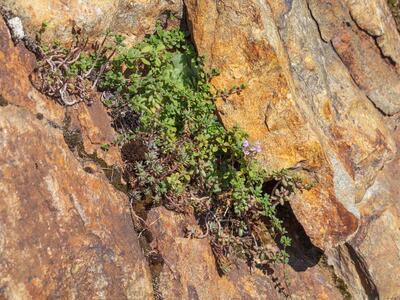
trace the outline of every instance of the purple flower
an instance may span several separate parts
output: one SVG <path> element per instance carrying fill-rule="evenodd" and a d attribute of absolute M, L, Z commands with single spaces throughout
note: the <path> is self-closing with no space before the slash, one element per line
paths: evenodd
<path fill-rule="evenodd" d="M 261 145 L 260 141 L 256 141 L 255 144 L 251 145 L 248 140 L 244 140 L 242 144 L 242 149 L 244 154 L 247 155 L 253 155 L 261 152 Z"/>
<path fill-rule="evenodd" d="M 261 152 L 261 144 L 258 140 L 255 144 L 255 145 L 252 149 L 254 152 L 259 153 Z"/>
<path fill-rule="evenodd" d="M 249 141 L 248 140 L 244 140 L 242 144 L 242 149 L 244 154 L 247 155 L 253 155 L 261 152 L 261 145 L 260 141 L 255 141 L 257 142 L 253 145 L 250 145 Z M 250 148 L 248 147 L 251 146 Z"/>

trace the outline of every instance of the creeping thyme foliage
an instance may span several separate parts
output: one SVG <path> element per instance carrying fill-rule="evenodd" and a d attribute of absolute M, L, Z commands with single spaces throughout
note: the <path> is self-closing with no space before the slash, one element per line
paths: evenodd
<path fill-rule="evenodd" d="M 270 174 L 255 160 L 255 155 L 261 151 L 261 143 L 250 144 L 245 133 L 238 128 L 229 131 L 225 129 L 218 118 L 214 103 L 215 97 L 227 97 L 234 93 L 240 94 L 245 85 L 234 87 L 227 91 L 212 92 L 210 80 L 218 71 L 205 72 L 203 58 L 199 57 L 183 32 L 177 29 L 166 31 L 158 27 L 155 33 L 133 48 L 125 49 L 114 58 L 101 83 L 102 88 L 112 92 L 105 103 L 113 110 L 114 117 L 122 131 L 124 148 L 142 154 L 128 159 L 129 167 L 135 178 L 132 183 L 133 201 L 148 199 L 179 211 L 186 211 L 193 206 L 204 231 L 200 234 L 187 230 L 188 236 L 201 237 L 209 236 L 222 271 L 228 270 L 230 256 L 241 256 L 256 264 L 263 265 L 273 261 L 288 262 L 288 256 L 285 250 L 290 245 L 291 241 L 276 214 L 276 205 L 291 196 L 300 186 L 300 180 L 281 171 Z M 263 244 L 265 232 L 260 234 L 260 228 L 268 229 L 274 238 L 280 241 L 282 251 Z M 272 196 L 265 192 L 263 188 L 267 181 L 273 181 L 276 185 Z"/>
<path fill-rule="evenodd" d="M 67 58 L 56 55 L 63 52 L 58 49 L 49 53 L 54 56 L 44 66 L 38 77 L 55 78 L 56 86 L 46 86 L 47 91 L 59 96 L 66 103 L 66 91 L 72 94 L 74 81 L 80 83 L 77 96 L 88 94 L 83 82 L 90 82 L 89 87 L 98 87 L 103 93 L 103 102 L 110 110 L 115 126 L 121 135 L 118 140 L 130 179 L 131 201 L 158 204 L 183 212 L 193 209 L 203 230 L 199 233 L 188 226 L 186 236 L 201 238 L 208 237 L 222 272 L 229 271 L 231 257 L 242 257 L 251 263 L 262 267 L 274 262 L 288 262 L 288 255 L 285 250 L 292 243 L 277 214 L 276 207 L 288 200 L 297 190 L 302 188 L 300 180 L 285 171 L 269 172 L 258 163 L 255 157 L 262 149 L 260 142 L 250 143 L 245 133 L 237 127 L 226 131 L 217 116 L 214 101 L 216 97 L 226 98 L 233 94 L 241 94 L 244 84 L 226 90 L 213 92 L 210 83 L 211 78 L 219 74 L 217 70 L 205 71 L 203 58 L 198 56 L 184 33 L 178 29 L 167 31 L 158 26 L 156 32 L 132 48 L 124 47 L 121 36 L 114 37 L 114 47 L 107 46 L 104 41 L 88 53 L 82 49 L 65 51 Z M 51 73 L 53 68 L 67 74 L 67 79 Z M 104 152 L 110 147 L 103 144 Z M 281 250 L 273 244 L 277 241 Z M 265 188 L 272 185 L 272 189 Z"/>

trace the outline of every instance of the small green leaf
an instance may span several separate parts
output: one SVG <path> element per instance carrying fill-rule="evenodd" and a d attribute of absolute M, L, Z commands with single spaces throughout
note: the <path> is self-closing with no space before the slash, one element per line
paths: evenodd
<path fill-rule="evenodd" d="M 142 54 L 143 53 L 148 53 L 152 51 L 153 49 L 154 48 L 150 45 L 147 45 L 145 46 L 141 49 Z"/>
<path fill-rule="evenodd" d="M 141 62 L 146 65 L 151 65 L 150 60 L 149 62 L 146 58 L 142 57 L 141 59 L 140 57 Z"/>
<path fill-rule="evenodd" d="M 104 151 L 108 151 L 110 148 L 110 144 L 106 143 L 101 145 L 101 149 Z"/>

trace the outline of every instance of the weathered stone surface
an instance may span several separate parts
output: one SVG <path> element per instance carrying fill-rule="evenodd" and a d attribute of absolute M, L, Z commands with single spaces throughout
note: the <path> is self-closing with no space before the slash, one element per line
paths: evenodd
<path fill-rule="evenodd" d="M 386 114 L 392 115 L 400 111 L 400 78 L 395 65 L 399 63 L 400 49 L 400 38 L 395 26 L 392 18 L 388 18 L 389 12 L 386 13 L 386 18 L 392 21 L 391 33 L 396 37 L 393 39 L 385 38 L 384 31 L 389 26 L 382 26 L 383 20 L 379 24 L 381 29 L 380 42 L 376 41 L 377 31 L 373 25 L 366 26 L 363 22 L 363 18 L 367 17 L 369 10 L 360 12 L 359 3 L 350 5 L 355 19 L 352 19 L 348 9 L 339 1 L 318 1 L 310 0 L 308 3 L 310 11 L 318 26 L 323 41 L 330 43 L 337 54 L 349 71 L 349 73 L 354 81 L 358 86 L 375 105 Z M 376 9 L 375 14 L 369 14 L 381 20 L 385 17 L 379 15 L 381 10 Z M 364 27 L 364 31 L 359 29 L 356 21 L 357 17 Z M 392 61 L 382 59 L 382 55 L 388 56 Z M 366 33 L 372 31 L 374 35 Z M 370 58 L 365 61 L 365 57 Z M 385 77 L 385 81 L 381 80 Z M 385 4 L 384 7 L 388 10 Z"/>
<path fill-rule="evenodd" d="M 116 134 L 111 125 L 111 119 L 108 115 L 106 110 L 99 98 L 93 100 L 93 105 L 87 106 L 82 103 L 77 106 L 66 109 L 58 104 L 53 100 L 39 93 L 32 85 L 29 78 L 36 64 L 36 60 L 33 54 L 26 49 L 21 42 L 15 47 L 9 33 L 2 18 L 0 18 L 0 62 L 3 67 L 0 70 L 0 85 L 2 89 L 0 93 L 9 103 L 29 109 L 32 113 L 41 115 L 48 120 L 52 122 L 60 128 L 65 127 L 68 119 L 71 124 L 68 129 L 79 131 L 82 139 L 84 149 L 86 153 L 96 155 L 108 165 L 122 166 L 121 157 L 118 148 L 112 145 L 107 152 L 101 150 L 101 145 L 110 143 L 115 140 Z"/>
<path fill-rule="evenodd" d="M 314 263 L 313 267 L 301 272 L 296 271 L 289 266 L 287 268 L 287 282 L 285 282 L 282 267 L 278 266 L 270 271 L 269 275 L 263 273 L 257 269 L 250 271 L 247 265 L 241 261 L 236 264 L 226 276 L 220 276 L 216 268 L 215 259 L 208 239 L 193 239 L 185 238 L 184 231 L 187 225 L 196 226 L 194 216 L 178 214 L 161 207 L 150 211 L 147 221 L 150 227 L 153 240 L 151 244 L 154 250 L 160 253 L 164 261 L 158 276 L 158 290 L 163 299 L 286 299 L 284 293 L 290 294 L 291 299 L 342 299 L 343 297 L 332 281 L 330 273 Z M 302 260 L 298 260 L 297 266 L 306 263 Z"/>
<path fill-rule="evenodd" d="M 359 27 L 368 32 L 368 34 L 374 37 L 383 55 L 391 59 L 395 64 L 399 71 L 400 57 L 400 35 L 396 28 L 395 20 L 391 16 L 391 12 L 387 4 L 388 1 L 384 0 L 373 1 L 363 0 L 347 0 L 346 3 L 352 17 L 354 21 Z M 395 3 L 397 0 L 391 2 Z M 398 1 L 397 6 L 400 5 Z"/>
<path fill-rule="evenodd" d="M 39 113 L 49 120 L 61 124 L 64 117 L 64 109 L 60 106 L 50 99 L 40 94 L 30 83 L 29 76 L 35 65 L 36 61 L 34 56 L 21 44 L 15 47 L 12 41 L 8 30 L 3 19 L 0 16 L 0 63 L 2 67 L 0 69 L 0 94 L 9 102 L 18 106 L 23 106 L 27 108 L 33 113 Z"/>
<path fill-rule="evenodd" d="M 279 0 L 255 0 L 203 1 L 185 0 L 190 28 L 199 53 L 208 56 L 208 66 L 217 67 L 223 72 L 212 82 L 218 89 L 245 83 L 249 86 L 242 94 L 217 103 L 219 112 L 227 128 L 238 124 L 248 132 L 252 141 L 261 140 L 264 150 L 258 158 L 272 169 L 284 167 L 295 170 L 316 186 L 292 201 L 290 205 L 314 244 L 324 249 L 337 274 L 344 279 L 354 299 L 395 299 L 400 297 L 400 288 L 396 275 L 400 273 L 400 209 L 398 201 L 399 158 L 393 132 L 388 125 L 388 115 L 396 128 L 396 117 L 400 109 L 399 36 L 384 0 Z M 110 186 L 103 174 L 103 166 L 96 165 L 93 160 L 80 157 L 79 163 L 63 141 L 62 130 L 66 124 L 65 109 L 32 88 L 28 78 L 35 63 L 33 56 L 21 45 L 14 46 L 4 25 L 0 19 L 0 239 L 0 298 L 42 298 L 51 297 L 151 299 L 153 294 L 150 272 L 133 231 L 125 197 Z M 164 262 L 158 275 L 156 268 L 155 292 L 167 299 L 278 299 L 284 296 L 277 291 L 281 287 L 289 291 L 293 299 L 341 299 L 342 295 L 334 285 L 329 272 L 318 263 L 321 253 L 308 242 L 303 243 L 296 226 L 289 232 L 294 239 L 288 271 L 290 287 L 285 286 L 282 269 L 278 268 L 268 277 L 259 270 L 250 271 L 240 261 L 226 277 L 219 276 L 208 240 L 186 239 L 182 231 L 186 224 L 195 225 L 194 217 L 179 215 L 158 207 L 152 210 L 147 221 L 153 236 L 152 248 L 160 253 Z M 45 19 L 50 25 L 43 38 L 48 41 L 57 38 L 68 44 L 70 27 L 73 19 L 95 39 L 107 28 L 128 35 L 128 42 L 132 42 L 154 29 L 154 21 L 169 14 L 182 16 L 182 1 L 69 1 L 0 1 L 20 16 L 28 32 L 33 36 Z M 111 142 L 115 136 L 105 109 L 96 101 L 92 107 L 81 105 L 68 109 L 67 116 L 71 117 L 67 130 L 78 131 L 85 155 L 99 159 L 109 165 L 122 164 L 116 147 L 107 152 L 99 150 L 102 144 Z"/>
<path fill-rule="evenodd" d="M 120 152 L 117 146 L 111 144 L 117 138 L 117 134 L 111 125 L 112 121 L 100 99 L 97 97 L 93 102 L 93 104 L 89 106 L 84 103 L 80 103 L 75 107 L 67 108 L 66 114 L 69 121 L 69 130 L 71 131 L 78 130 L 81 134 L 82 146 L 86 154 L 94 156 L 103 160 L 109 166 L 113 166 L 122 168 L 122 161 Z M 101 147 L 106 144 L 110 147 L 106 152 Z"/>
<path fill-rule="evenodd" d="M 157 0 L 153 1 L 143 0 L 87 0 L 83 1 L 75 0 L 71 1 L 55 0 L 37 0 L 33 1 L 15 0 L 0 0 L 0 5 L 3 5 L 21 18 L 26 30 L 28 34 L 34 37 L 41 27 L 43 22 L 47 22 L 48 26 L 45 32 L 42 36 L 43 41 L 52 42 L 56 39 L 64 43 L 71 42 L 71 28 L 74 23 L 84 30 L 93 39 L 103 37 L 107 29 L 128 36 L 127 42 L 131 43 L 153 31 L 157 20 L 161 20 L 165 22 L 170 15 L 181 18 L 183 9 L 181 0 Z"/>
<path fill-rule="evenodd" d="M 323 248 L 344 240 L 356 230 L 359 213 L 355 203 L 361 199 L 364 192 L 373 179 L 378 168 L 391 157 L 394 145 L 381 116 L 364 94 L 353 82 L 351 75 L 332 47 L 321 40 L 318 29 L 305 1 L 282 2 L 280 6 L 274 0 L 270 7 L 257 1 L 231 1 L 231 5 L 210 1 L 197 2 L 188 0 L 186 4 L 194 40 L 199 52 L 209 57 L 209 66 L 221 68 L 221 75 L 212 82 L 219 88 L 227 87 L 244 82 L 249 86 L 240 96 L 235 96 L 225 102 L 218 103 L 218 109 L 225 124 L 230 127 L 237 123 L 248 132 L 253 140 L 260 140 L 265 150 L 259 158 L 272 168 L 283 167 L 304 170 L 316 183 L 316 187 L 293 203 L 296 214 L 315 243 Z M 388 66 L 382 61 L 383 70 Z"/>
<path fill-rule="evenodd" d="M 329 252 L 331 262 L 350 287 L 354 298 L 361 299 L 378 296 L 382 299 L 395 299 L 399 290 L 398 280 L 388 274 L 398 274 L 398 228 L 399 218 L 397 204 L 398 185 L 395 181 L 399 167 L 397 160 L 391 162 L 397 150 L 387 117 L 400 112 L 399 37 L 385 1 L 325 1 L 303 0 L 262 2 L 254 0 L 221 2 L 187 0 L 188 18 L 197 50 L 209 58 L 207 65 L 221 69 L 221 76 L 212 82 L 218 88 L 247 83 L 249 87 L 240 95 L 218 103 L 218 109 L 222 119 L 228 127 L 238 124 L 248 132 L 252 140 L 261 140 L 264 150 L 259 159 L 273 168 L 287 166 L 313 178 L 316 183 L 314 188 L 290 203 L 297 218 L 315 244 L 325 249 L 348 242 Z"/>
<path fill-rule="evenodd" d="M 313 126 L 313 130 L 321 130 L 320 135 L 324 150 L 330 162 L 333 173 L 332 178 L 336 197 L 350 211 L 356 216 L 360 214 L 355 204 L 361 200 L 365 191 L 373 181 L 378 170 L 393 156 L 394 144 L 383 118 L 366 97 L 367 92 L 355 84 L 352 72 L 339 56 L 332 43 L 325 43 L 323 39 L 323 32 L 313 13 L 313 8 L 316 7 L 322 11 L 321 7 L 325 5 L 332 8 L 331 13 L 320 14 L 322 21 L 327 23 L 325 28 L 333 32 L 337 27 L 335 21 L 341 22 L 333 17 L 340 15 L 342 6 L 338 4 L 330 6 L 323 1 L 315 2 L 298 1 L 293 3 L 290 12 L 285 18 L 279 29 L 290 63 L 290 75 L 300 96 L 298 103 L 304 110 Z M 375 56 L 374 67 L 383 69 L 387 68 L 387 62 Z M 353 55 L 357 65 L 362 64 L 365 59 L 363 55 L 358 56 Z M 315 68 L 309 68 L 309 61 L 314 62 Z M 359 52 L 363 50 L 363 45 L 357 45 Z M 354 29 L 356 33 L 362 36 L 363 32 Z M 370 74 L 361 73 L 366 78 Z M 385 85 L 381 79 L 380 86 Z"/>
<path fill-rule="evenodd" d="M 2 296 L 8 299 L 34 299 L 52 297 L 87 299 L 118 298 L 143 299 L 151 298 L 152 292 L 151 280 L 145 259 L 133 230 L 130 216 L 124 196 L 116 191 L 106 180 L 85 172 L 64 143 L 62 131 L 52 128 L 44 118 L 40 121 L 26 109 L 9 105 L 0 109 L 0 208 L 0 245 L 0 283 Z"/>
<path fill-rule="evenodd" d="M 0 20 L 1 41 L 0 46 L 0 89 L 1 93 L 0 118 L 0 299 L 37 299 L 54 298 L 77 299 L 153 299 L 151 276 L 133 227 L 125 195 L 115 190 L 102 173 L 86 172 L 65 143 L 62 128 L 64 117 L 64 109 L 34 90 L 30 84 L 28 76 L 34 64 L 33 56 L 21 46 L 14 47 L 2 20 Z"/>
<path fill-rule="evenodd" d="M 356 299 L 376 299 L 398 299 L 400 295 L 400 283 L 396 274 L 400 274 L 400 205 L 399 198 L 400 188 L 399 184 L 400 172 L 400 153 L 396 158 L 384 167 L 377 177 L 375 182 L 367 191 L 360 205 L 361 217 L 360 228 L 355 236 L 345 245 L 329 252 L 330 261 L 335 267 L 336 272 L 348 282 L 352 293 Z M 400 141 L 400 133 L 397 129 L 397 140 Z"/>

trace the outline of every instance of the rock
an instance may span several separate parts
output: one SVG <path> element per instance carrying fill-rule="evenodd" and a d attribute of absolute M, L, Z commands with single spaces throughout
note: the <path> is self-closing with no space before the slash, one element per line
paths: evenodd
<path fill-rule="evenodd" d="M 75 24 L 81 28 L 93 39 L 102 38 L 107 30 L 128 36 L 127 43 L 134 43 L 136 40 L 153 31 L 157 20 L 164 22 L 170 22 L 169 17 L 174 16 L 177 23 L 182 16 L 183 7 L 181 0 L 158 0 L 154 1 L 140 0 L 111 0 L 107 1 L 91 0 L 82 1 L 44 0 L 35 1 L 13 0 L 1 0 L 0 4 L 11 10 L 16 15 L 21 18 L 27 33 L 34 38 L 41 28 L 44 22 L 48 25 L 42 37 L 43 42 L 54 42 L 54 40 L 58 40 L 64 44 L 70 43 L 72 39 L 71 32 L 72 25 Z"/>
<path fill-rule="evenodd" d="M 345 14 L 339 0 L 336 4 L 329 5 L 328 1 L 297 1 L 292 6 L 289 14 L 279 17 L 284 20 L 280 26 L 279 32 L 288 56 L 290 65 L 290 75 L 300 96 L 298 103 L 303 108 L 311 123 L 315 122 L 312 128 L 320 132 L 321 141 L 333 173 L 332 178 L 335 196 L 353 215 L 360 217 L 359 209 L 356 204 L 362 199 L 366 190 L 372 183 L 377 173 L 384 163 L 391 159 L 395 151 L 395 145 L 382 115 L 368 97 L 368 91 L 357 85 L 353 70 L 343 59 L 333 43 L 325 43 L 324 28 L 330 34 L 337 34 L 335 29 L 341 29 L 334 24 L 343 24 L 341 19 L 334 19 L 341 14 Z M 385 70 L 389 67 L 386 61 L 376 54 L 380 49 L 367 47 L 368 51 L 375 51 L 374 68 Z M 315 72 L 310 72 L 304 65 L 302 57 L 310 54 L 319 66 Z M 362 55 L 356 56 L 357 51 L 366 51 L 363 44 L 357 44 L 352 54 L 356 65 L 362 65 L 366 59 Z M 353 24 L 351 33 L 355 41 L 364 33 Z M 364 77 L 367 82 L 372 75 L 366 70 L 359 69 L 359 78 Z M 296 202 L 294 208 L 299 211 L 298 206 L 303 204 Z M 351 38 L 349 43 L 344 42 L 345 47 L 354 42 Z M 384 77 L 375 76 L 375 81 Z M 382 81 L 375 86 L 384 86 Z M 398 75 L 392 75 L 395 82 Z M 298 218 L 303 221 L 303 213 Z M 382 95 L 381 98 L 391 102 Z M 373 44 L 370 37 L 368 43 Z M 367 89 L 376 83 L 371 83 Z M 332 182 L 325 176 L 327 182 Z M 315 13 L 319 8 L 320 14 Z M 320 15 L 321 21 L 317 23 Z"/>
<path fill-rule="evenodd" d="M 395 274 L 400 274 L 400 204 L 398 200 L 399 190 L 398 178 L 400 178 L 400 153 L 396 158 L 384 167 L 377 177 L 374 183 L 367 191 L 360 205 L 361 217 L 360 227 L 356 235 L 343 246 L 333 250 L 328 254 L 331 262 L 334 266 L 337 273 L 349 283 L 349 288 L 356 299 L 396 299 L 400 297 L 400 282 Z M 400 147 L 400 131 L 396 135 Z"/>
<path fill-rule="evenodd" d="M 51 121 L 61 125 L 64 118 L 64 109 L 53 101 L 39 93 L 32 85 L 28 78 L 36 64 L 35 56 L 31 53 L 20 43 L 15 47 L 4 20 L 0 16 L 0 62 L 2 66 L 0 69 L 0 84 L 1 88 L 0 95 L 10 103 L 17 106 L 22 106 L 28 109 L 34 114 L 39 114 Z"/>
<path fill-rule="evenodd" d="M 400 35 L 396 28 L 395 20 L 391 16 L 391 12 L 387 4 L 389 1 L 381 0 L 377 1 L 355 0 L 347 0 L 346 3 L 352 18 L 360 28 L 368 32 L 376 41 L 383 55 L 393 61 L 399 71 L 400 55 Z"/>
<path fill-rule="evenodd" d="M 126 196 L 114 188 L 102 173 L 88 172 L 76 158 L 64 140 L 63 128 L 64 108 L 34 90 L 29 81 L 28 76 L 34 64 L 33 56 L 21 45 L 14 47 L 3 22 L 0 18 L 0 59 L 2 67 L 0 71 L 1 100 L 0 111 L 0 299 L 32 299 L 55 298 L 80 299 L 153 299 L 153 291 L 151 274 L 134 230 Z"/>
<path fill-rule="evenodd" d="M 148 299 L 152 297 L 151 277 L 147 265 L 132 227 L 132 222 L 125 197 L 114 189 L 106 179 L 97 177 L 84 171 L 64 142 L 62 132 L 52 127 L 44 119 L 40 121 L 26 109 L 9 105 L 0 109 L 0 139 L 1 143 L 0 168 L 0 220 L 1 227 L 0 294 L 7 299 L 31 299 L 54 297 L 87 299 L 92 298 L 98 299 L 111 298 Z"/>
<path fill-rule="evenodd" d="M 374 10 L 376 14 L 368 14 L 368 5 L 366 12 L 364 5 L 356 2 L 351 4 L 350 11 L 339 1 L 308 1 L 310 12 L 315 20 L 321 33 L 322 39 L 326 42 L 331 43 L 333 49 L 347 68 L 353 80 L 371 101 L 384 113 L 388 115 L 392 115 L 400 111 L 400 102 L 399 98 L 400 90 L 399 69 L 395 67 L 399 64 L 400 53 L 400 37 L 394 25 L 394 20 L 388 17 L 390 13 L 387 5 L 381 4 L 387 11 L 384 16 L 381 8 L 380 10 L 377 4 Z M 374 21 L 367 25 L 364 24 L 367 17 L 373 15 L 372 20 L 378 19 L 374 27 Z M 382 58 L 382 54 L 392 59 L 392 61 L 386 61 Z M 390 27 L 383 21 L 387 19 L 391 20 Z M 361 31 L 358 26 L 364 26 Z M 385 78 L 385 82 L 382 82 L 382 78 Z M 367 60 L 363 59 L 366 57 L 370 58 Z M 337 23 L 337 27 L 332 25 Z M 375 28 L 379 26 L 379 31 Z M 377 36 L 380 37 L 378 43 Z M 358 19 L 360 24 L 356 23 Z M 363 11 L 361 12 L 360 4 Z"/>
<path fill-rule="evenodd" d="M 251 270 L 244 262 L 237 262 L 226 276 L 220 276 L 217 270 L 214 256 L 210 247 L 209 239 L 195 239 L 185 238 L 184 231 L 187 225 L 197 226 L 194 219 L 193 215 L 184 215 L 175 213 L 160 207 L 150 211 L 147 219 L 153 240 L 151 244 L 153 251 L 157 251 L 164 260 L 157 276 L 157 289 L 163 299 L 287 299 L 285 294 L 289 294 L 292 299 L 343 299 L 342 295 L 333 282 L 329 271 L 316 264 L 303 272 L 297 272 L 289 266 L 286 268 L 287 280 L 285 283 L 283 266 L 272 267 L 269 271 L 269 275 L 265 274 L 258 269 Z M 297 265 L 306 261 L 297 261 Z"/>
<path fill-rule="evenodd" d="M 249 132 L 251 141 L 260 140 L 264 150 L 258 159 L 270 168 L 290 168 L 316 184 L 291 202 L 294 213 L 315 245 L 328 251 L 329 260 L 351 288 L 351 292 L 356 299 L 379 296 L 383 299 L 393 299 L 399 289 L 396 279 L 388 277 L 398 271 L 398 254 L 397 237 L 398 209 L 395 205 L 396 193 L 387 193 L 388 189 L 396 191 L 398 185 L 393 181 L 382 184 L 388 177 L 397 178 L 398 164 L 391 162 L 397 151 L 389 116 L 397 114 L 400 108 L 399 38 L 386 3 L 380 0 L 366 1 L 323 1 L 305 0 L 260 2 L 253 0 L 223 2 L 186 0 L 189 24 L 197 50 L 208 58 L 208 66 L 220 68 L 222 74 L 212 81 L 217 89 L 245 83 L 249 86 L 243 93 L 217 103 L 219 114 L 228 129 L 237 124 Z M 372 190 L 377 195 L 382 195 L 380 205 L 375 206 L 376 196 L 371 197 Z M 380 240 L 385 246 L 381 248 L 373 239 Z M 385 169 L 391 169 L 393 173 L 389 174 Z M 385 267 L 391 271 L 384 274 Z"/>
<path fill-rule="evenodd" d="M 19 106 L 25 107 L 40 118 L 44 118 L 53 123 L 54 127 L 63 128 L 68 125 L 68 130 L 74 132 L 80 132 L 79 136 L 82 140 L 84 152 L 100 159 L 107 165 L 102 167 L 115 166 L 121 168 L 122 162 L 118 148 L 114 146 L 110 147 L 109 151 L 104 151 L 100 148 L 104 144 L 111 144 L 117 136 L 111 125 L 111 118 L 109 117 L 105 108 L 102 104 L 99 96 L 93 101 L 93 105 L 89 106 L 83 104 L 67 109 L 59 105 L 53 100 L 39 93 L 32 85 L 29 78 L 36 64 L 36 60 L 33 54 L 30 52 L 20 43 L 15 47 L 13 43 L 4 21 L 0 18 L 0 61 L 4 67 L 0 69 L 0 84 L 2 87 L 1 95 L 10 103 Z"/>
<path fill-rule="evenodd" d="M 288 168 L 315 186 L 294 198 L 283 219 L 294 244 L 289 250 L 291 257 L 288 267 L 275 266 L 265 274 L 259 269 L 251 270 L 239 259 L 227 275 L 220 277 L 208 239 L 186 239 L 183 232 L 187 224 L 198 228 L 193 215 L 181 215 L 162 208 L 151 209 L 148 216 L 149 231 L 145 230 L 138 236 L 149 235 L 151 242 L 144 256 L 133 228 L 126 196 L 115 189 L 103 175 L 114 178 L 114 165 L 122 166 L 121 154 L 115 146 L 104 152 L 100 145 L 111 143 L 115 136 L 106 110 L 98 100 L 91 106 L 80 105 L 66 109 L 36 91 L 28 80 L 36 60 L 20 43 L 14 46 L 4 22 L 0 19 L 0 232 L 0 298 L 12 299 L 47 298 L 111 298 L 152 299 L 153 295 L 167 299 L 283 299 L 286 293 L 294 299 L 343 299 L 350 293 L 354 299 L 398 299 L 400 288 L 396 275 L 400 272 L 400 208 L 398 204 L 399 150 L 398 114 L 400 110 L 400 39 L 385 0 L 265 0 L 198 1 L 185 0 L 189 27 L 199 53 L 208 57 L 207 66 L 220 68 L 222 74 L 211 82 L 217 89 L 245 83 L 249 86 L 242 93 L 217 102 L 218 111 L 226 127 L 231 128 L 237 124 L 250 134 L 250 142 L 260 141 L 263 149 L 258 158 L 269 169 Z M 103 35 L 106 28 L 128 36 L 128 43 L 132 43 L 154 29 L 155 21 L 160 18 L 168 26 L 168 15 L 176 15 L 175 24 L 181 21 L 183 6 L 181 0 L 133 1 L 39 1 L 0 0 L 0 4 L 12 10 L 16 15 L 8 14 L 8 26 L 22 37 L 19 18 L 24 26 L 24 33 L 34 37 L 44 21 L 50 21 L 42 40 L 48 42 L 58 38 L 64 44 L 71 42 L 70 29 L 73 21 L 95 39 Z M 334 270 L 324 264 L 324 254 Z M 113 182 L 117 188 L 123 189 L 121 182 Z"/>
<path fill-rule="evenodd" d="M 69 130 L 80 130 L 82 141 L 82 146 L 86 154 L 90 156 L 94 156 L 104 161 L 109 166 L 117 166 L 121 169 L 123 165 L 120 152 L 117 146 L 111 144 L 117 139 L 117 134 L 112 127 L 112 120 L 98 96 L 97 99 L 94 99 L 93 104 L 89 106 L 84 103 L 80 103 L 77 107 L 67 108 L 67 115 L 70 119 Z M 101 149 L 104 144 L 110 145 L 108 150 Z"/>
<path fill-rule="evenodd" d="M 189 22 L 195 43 L 200 53 L 209 58 L 207 65 L 221 69 L 221 75 L 212 82 L 218 88 L 247 83 L 249 87 L 239 96 L 233 96 L 227 102 L 218 102 L 218 109 L 224 123 L 229 127 L 237 124 L 250 134 L 250 139 L 261 141 L 264 150 L 259 159 L 272 169 L 284 167 L 303 170 L 317 186 L 292 204 L 297 216 L 316 245 L 325 248 L 344 241 L 357 229 L 359 213 L 356 203 L 373 179 L 379 166 L 392 157 L 393 142 L 381 116 L 364 94 L 354 83 L 348 71 L 331 47 L 322 41 L 315 23 L 304 1 L 296 1 L 273 12 L 268 5 L 262 5 L 255 1 L 232 1 L 232 5 L 226 6 L 209 1 L 200 2 L 187 0 Z M 368 122 L 363 116 L 368 115 Z"/>

